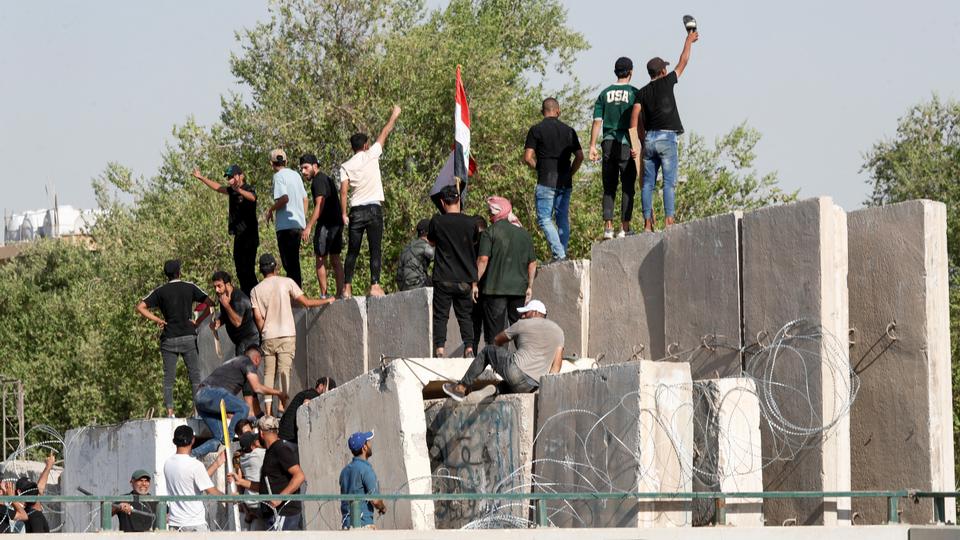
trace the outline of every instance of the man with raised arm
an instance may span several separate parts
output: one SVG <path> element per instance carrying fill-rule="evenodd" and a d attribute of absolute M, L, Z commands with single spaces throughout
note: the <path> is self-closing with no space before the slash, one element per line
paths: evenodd
<path fill-rule="evenodd" d="M 395 105 L 387 122 L 380 132 L 375 142 L 371 146 L 368 135 L 358 132 L 349 138 L 354 155 L 341 166 L 340 204 L 343 223 L 348 226 L 348 250 L 345 266 L 343 297 L 350 297 L 352 293 L 352 281 L 363 237 L 366 232 L 370 253 L 370 276 L 371 284 L 369 294 L 373 296 L 382 296 L 384 292 L 380 284 L 382 257 L 381 248 L 384 226 L 382 205 L 385 199 L 379 162 L 385 142 L 392 131 L 401 112 L 400 107 Z M 351 190 L 348 206 L 348 194 Z"/>
<path fill-rule="evenodd" d="M 604 224 L 604 239 L 613 238 L 614 203 L 618 182 L 622 190 L 620 211 L 621 229 L 617 236 L 622 237 L 629 233 L 632 216 L 637 173 L 636 166 L 631 154 L 631 144 L 628 131 L 631 119 L 631 113 L 638 90 L 630 84 L 633 70 L 632 60 L 626 57 L 621 57 L 615 62 L 614 71 L 617 81 L 603 90 L 595 102 L 594 117 L 589 147 L 589 156 L 592 162 L 600 159 L 597 149 L 598 139 L 602 141 L 602 176 L 603 188 L 602 209 Z"/>
<path fill-rule="evenodd" d="M 228 216 L 228 233 L 234 237 L 233 254 L 236 276 L 244 293 L 249 295 L 258 282 L 255 271 L 256 257 L 259 244 L 259 236 L 256 209 L 257 196 L 253 187 L 245 182 L 245 174 L 239 166 L 231 165 L 223 172 L 228 184 L 223 185 L 202 175 L 199 169 L 193 170 L 193 176 L 212 189 L 229 197 Z"/>
<path fill-rule="evenodd" d="M 667 73 L 668 62 L 659 57 L 652 58 L 647 64 L 647 71 L 652 81 L 639 90 L 631 119 L 631 127 L 645 131 L 642 200 L 645 231 L 653 231 L 653 205 L 652 201 L 658 170 L 662 170 L 663 180 L 663 201 L 666 227 L 674 224 L 675 202 L 675 193 L 678 169 L 678 159 L 677 144 L 679 135 L 684 132 L 675 100 L 674 88 L 688 63 L 692 46 L 698 39 L 698 32 L 692 31 L 687 34 L 681 56 L 673 72 Z"/>

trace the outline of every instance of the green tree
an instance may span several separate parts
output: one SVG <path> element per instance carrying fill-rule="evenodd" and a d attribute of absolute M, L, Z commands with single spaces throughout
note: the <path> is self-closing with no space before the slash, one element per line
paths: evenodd
<path fill-rule="evenodd" d="M 270 19 L 238 34 L 242 50 L 231 58 L 231 70 L 246 92 L 223 97 L 219 122 L 205 128 L 188 119 L 176 128 L 159 170 L 151 177 L 137 177 L 119 164 L 111 163 L 93 183 L 103 215 L 92 232 L 96 250 L 43 241 L 12 263 L 0 268 L 0 357 L 4 374 L 22 378 L 28 387 L 28 418 L 60 429 L 96 422 L 115 422 L 160 409 L 160 366 L 156 328 L 134 314 L 135 303 L 164 280 L 160 267 L 166 258 L 182 258 L 184 277 L 208 289 L 208 277 L 217 269 L 232 270 L 231 243 L 226 233 L 227 200 L 190 177 L 195 166 L 214 178 L 230 163 L 239 164 L 260 196 L 262 212 L 269 197 L 272 172 L 266 158 L 273 147 L 285 148 L 292 161 L 305 151 L 317 154 L 328 174 L 350 155 L 348 138 L 354 131 L 378 132 L 394 102 L 405 108 L 382 160 L 385 192 L 384 286 L 392 291 L 397 256 L 419 220 L 435 212 L 426 195 L 453 142 L 453 90 L 455 67 L 461 63 L 472 112 L 473 153 L 481 168 L 472 183 L 468 210 L 481 213 L 483 196 L 497 194 L 511 199 L 520 218 L 534 236 L 541 258 L 550 254 L 536 226 L 532 194 L 536 176 L 520 162 L 525 131 L 539 120 L 540 101 L 550 93 L 561 101 L 565 121 L 581 130 L 581 140 L 586 140 L 593 89 L 584 88 L 570 69 L 577 54 L 588 46 L 583 36 L 570 29 L 559 0 L 528 0 L 521 11 L 514 0 L 452 0 L 445 8 L 428 10 L 420 0 L 387 0 L 380 2 L 281 0 L 271 5 Z M 739 125 L 712 144 L 693 134 L 682 142 L 678 217 L 683 220 L 794 199 L 777 188 L 775 173 L 759 174 L 753 167 L 758 132 Z M 587 257 L 601 230 L 599 166 L 588 164 L 577 178 L 572 204 L 571 257 Z M 180 414 L 190 411 L 188 382 L 181 372 L 175 392 Z M 261 252 L 277 250 L 272 225 L 261 224 Z M 355 281 L 357 291 L 365 290 L 369 278 L 362 256 Z M 547 72 L 570 82 L 560 88 L 544 88 Z M 303 268 L 312 268 L 312 252 L 304 246 Z M 316 281 L 307 275 L 307 293 L 317 294 Z"/>
<path fill-rule="evenodd" d="M 893 138 L 877 142 L 865 156 L 865 163 L 862 169 L 869 174 L 873 190 L 865 204 L 880 205 L 916 199 L 930 199 L 945 202 L 947 213 L 947 243 L 950 268 L 951 341 L 952 345 L 952 382 L 955 389 L 960 387 L 960 306 L 960 214 L 958 207 L 960 203 L 960 103 L 952 100 L 943 101 L 935 94 L 930 100 L 913 106 L 899 119 L 896 134 Z M 960 394 L 955 391 L 953 407 L 955 463 L 960 466 Z"/>

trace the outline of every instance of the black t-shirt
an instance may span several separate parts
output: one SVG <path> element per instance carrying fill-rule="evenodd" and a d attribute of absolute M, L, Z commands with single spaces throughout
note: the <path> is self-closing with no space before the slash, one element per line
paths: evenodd
<path fill-rule="evenodd" d="M 34 509 L 27 509 L 28 518 L 25 524 L 25 533 L 49 533 L 50 530 L 48 522 L 42 511 Z"/>
<path fill-rule="evenodd" d="M 537 159 L 538 184 L 554 188 L 572 188 L 571 158 L 574 153 L 582 149 L 575 130 L 554 117 L 546 117 L 539 123 L 530 128 L 526 137 L 525 148 L 534 149 Z"/>
<path fill-rule="evenodd" d="M 148 308 L 160 310 L 166 323 L 161 337 L 167 339 L 192 335 L 196 336 L 196 329 L 192 321 L 193 304 L 201 302 L 207 299 L 208 295 L 193 283 L 177 280 L 173 280 L 155 289 L 143 300 Z"/>
<path fill-rule="evenodd" d="M 0 504 L 0 534 L 5 534 L 10 532 L 10 528 L 14 521 L 15 511 L 13 507 L 2 504 Z"/>
<path fill-rule="evenodd" d="M 228 335 L 234 344 L 239 344 L 252 339 L 259 338 L 259 332 L 256 326 L 253 313 L 252 304 L 248 296 L 240 289 L 234 287 L 230 300 L 230 306 L 242 319 L 240 327 L 236 327 L 230 322 L 230 318 L 224 309 L 221 306 L 220 317 L 221 323 L 226 329 Z"/>
<path fill-rule="evenodd" d="M 664 77 L 652 81 L 642 88 L 637 95 L 637 101 L 641 106 L 642 122 L 645 131 L 668 130 L 683 134 L 683 127 L 679 115 L 674 94 L 674 86 L 679 81 L 675 71 Z"/>
<path fill-rule="evenodd" d="M 252 373 L 257 374 L 257 368 L 249 357 L 242 355 L 226 361 L 218 367 L 205 379 L 201 383 L 203 386 L 224 388 L 232 394 L 237 394 L 242 388 L 244 383 L 247 379 L 247 374 Z"/>
<path fill-rule="evenodd" d="M 247 184 L 243 184 L 237 189 L 227 185 L 227 193 L 229 197 L 229 205 L 228 228 L 229 234 L 234 235 L 239 235 L 250 234 L 258 237 L 258 226 L 256 212 L 256 200 L 252 201 L 247 200 L 240 194 L 238 190 L 242 190 L 253 194 L 256 198 L 256 193 L 253 187 Z"/>
<path fill-rule="evenodd" d="M 311 190 L 312 198 L 315 203 L 317 197 L 323 197 L 323 208 L 318 220 L 318 224 L 329 227 L 343 224 L 342 215 L 340 205 L 339 194 L 333 179 L 320 171 L 311 181 Z"/>
<path fill-rule="evenodd" d="M 280 420 L 278 434 L 281 439 L 294 443 L 298 443 L 298 428 L 296 423 L 297 411 L 302 405 L 305 400 L 317 398 L 320 394 L 314 389 L 310 388 L 297 393 L 287 405 L 283 415 Z"/>
<path fill-rule="evenodd" d="M 123 532 L 145 532 L 153 530 L 155 526 L 156 510 L 157 502 L 143 502 L 138 500 L 138 493 L 132 490 L 129 494 L 134 495 L 135 501 L 130 503 L 134 511 L 129 515 L 118 510 L 116 514 L 118 519 L 119 529 Z"/>
<path fill-rule="evenodd" d="M 477 218 L 460 213 L 437 214 L 431 219 L 428 230 L 428 240 L 435 244 L 435 254 L 432 278 L 434 283 L 441 282 L 477 282 L 477 245 L 479 241 L 479 232 L 477 226 Z"/>
<path fill-rule="evenodd" d="M 299 465 L 299 459 L 297 454 L 289 444 L 282 440 L 278 440 L 267 449 L 264 458 L 261 469 L 260 494 L 278 493 L 287 487 L 292 477 L 288 470 L 295 465 Z M 279 514 L 283 516 L 295 515 L 301 513 L 301 501 L 290 501 L 281 505 Z"/>

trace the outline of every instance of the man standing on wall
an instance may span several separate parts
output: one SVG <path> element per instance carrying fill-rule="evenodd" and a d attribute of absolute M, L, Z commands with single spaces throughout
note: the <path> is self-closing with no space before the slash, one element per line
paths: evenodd
<path fill-rule="evenodd" d="M 289 392 L 290 374 L 296 350 L 296 326 L 292 308 L 293 301 L 305 308 L 316 307 L 333 302 L 335 298 L 312 299 L 303 294 L 301 289 L 292 279 L 277 275 L 276 259 L 270 253 L 264 253 L 259 260 L 259 266 L 264 278 L 253 291 L 251 299 L 253 305 L 254 319 L 261 334 L 263 350 L 266 364 L 264 371 L 264 384 L 270 387 L 281 389 L 285 394 Z M 269 415 L 273 414 L 272 397 L 264 397 L 265 413 Z M 282 407 L 278 407 L 277 411 L 282 412 Z"/>
<path fill-rule="evenodd" d="M 434 256 L 434 249 L 427 240 L 427 236 L 430 220 L 424 219 L 418 222 L 416 228 L 416 238 L 406 245 L 400 254 L 396 279 L 398 288 L 402 291 L 431 286 L 429 275 L 429 269 Z"/>
<path fill-rule="evenodd" d="M 428 228 L 428 242 L 435 247 L 435 258 L 432 277 L 434 290 L 433 305 L 434 348 L 436 357 L 444 357 L 447 325 L 451 304 L 457 319 L 466 357 L 473 356 L 474 333 L 472 320 L 473 300 L 472 291 L 477 285 L 477 246 L 479 235 L 476 218 L 461 213 L 459 192 L 455 186 L 445 186 L 441 191 L 441 201 L 445 212 L 433 217 Z"/>
<path fill-rule="evenodd" d="M 257 196 L 252 186 L 245 183 L 245 174 L 239 166 L 232 165 L 225 170 L 224 175 L 227 180 L 227 185 L 222 185 L 203 176 L 198 168 L 193 171 L 193 176 L 212 189 L 229 197 L 228 216 L 228 233 L 234 237 L 233 255 L 236 273 L 241 288 L 248 296 L 258 281 L 255 272 L 256 255 L 259 244 L 259 236 L 256 209 Z"/>
<path fill-rule="evenodd" d="M 482 291 L 474 286 L 473 293 L 475 300 L 481 291 L 484 296 L 483 307 L 483 332 L 488 345 L 493 343 L 495 337 L 520 318 L 519 310 L 532 296 L 532 285 L 536 274 L 537 262 L 530 234 L 520 226 L 510 223 L 509 218 L 512 212 L 512 206 L 508 200 L 502 197 L 489 197 L 487 201 L 491 224 L 480 236 L 477 264 L 479 278 L 482 282 Z"/>
<path fill-rule="evenodd" d="M 276 231 L 278 248 L 282 264 L 288 277 L 294 281 L 298 287 L 302 287 L 302 280 L 300 262 L 300 250 L 302 234 L 305 227 L 305 209 L 309 203 L 301 178 L 297 173 L 287 167 L 287 156 L 283 150 L 275 149 L 270 154 L 270 161 L 275 173 L 273 177 L 273 189 L 274 205 L 269 208 L 266 215 L 266 222 L 271 221 L 276 212 Z"/>
<path fill-rule="evenodd" d="M 344 276 L 340 255 L 342 251 L 343 220 L 340 205 L 338 189 L 333 179 L 321 172 L 317 158 L 312 154 L 305 154 L 299 159 L 301 175 L 311 182 L 311 193 L 314 203 L 314 209 L 302 234 L 302 241 L 308 241 L 313 227 L 317 227 L 313 240 L 316 273 L 322 298 L 327 296 L 328 284 L 326 262 L 328 255 L 335 279 L 337 297 L 342 295 Z"/>
<path fill-rule="evenodd" d="M 689 60 L 692 44 L 698 40 L 698 32 L 692 31 L 687 34 L 681 55 L 674 72 L 666 73 L 669 63 L 656 56 L 646 64 L 651 81 L 639 91 L 631 120 L 631 127 L 638 127 L 645 131 L 642 206 L 645 220 L 644 231 L 653 231 L 652 201 L 658 170 L 663 170 L 663 201 L 666 227 L 674 224 L 675 202 L 675 193 L 678 171 L 678 136 L 684 132 L 675 100 L 674 89 Z"/>
<path fill-rule="evenodd" d="M 638 90 L 630 84 L 633 67 L 632 60 L 623 56 L 615 62 L 614 72 L 617 79 L 616 83 L 604 89 L 597 98 L 594 109 L 594 117 L 589 148 L 590 161 L 600 160 L 596 145 L 602 131 L 602 159 L 604 239 L 613 238 L 614 202 L 618 183 L 621 184 L 621 230 L 616 235 L 621 238 L 630 232 L 637 173 L 636 165 L 632 157 L 628 130 L 631 122 L 631 111 L 635 102 Z"/>
<path fill-rule="evenodd" d="M 381 245 L 384 227 L 382 204 L 385 200 L 379 161 L 386 139 L 392 131 L 401 111 L 400 107 L 395 105 L 387 122 L 372 145 L 369 142 L 369 137 L 363 133 L 357 133 L 350 137 L 351 149 L 355 154 L 341 166 L 340 205 L 343 223 L 348 226 L 348 253 L 346 258 L 343 297 L 350 297 L 352 293 L 352 281 L 364 234 L 366 232 L 370 253 L 370 276 L 371 284 L 369 294 L 373 296 L 381 296 L 385 293 L 379 283 L 381 271 Z M 348 211 L 348 193 L 351 188 L 353 192 L 349 200 L 349 214 Z"/>
<path fill-rule="evenodd" d="M 163 395 L 168 417 L 174 417 L 173 389 L 176 377 L 176 366 L 178 357 L 182 357 L 187 368 L 194 395 L 200 382 L 199 357 L 197 346 L 196 324 L 192 318 L 194 302 L 206 304 L 205 308 L 198 321 L 210 313 L 213 300 L 195 284 L 180 280 L 181 264 L 179 260 L 169 260 L 164 263 L 163 271 L 169 282 L 154 290 L 139 302 L 136 308 L 141 316 L 156 323 L 162 330 L 160 341 L 160 350 L 163 361 Z M 157 308 L 164 317 L 158 317 L 150 311 Z"/>
<path fill-rule="evenodd" d="M 544 118 L 541 122 L 531 127 L 528 132 L 525 145 L 524 160 L 528 166 L 537 171 L 537 184 L 535 192 L 535 198 L 538 222 L 551 249 L 554 262 L 566 259 L 570 233 L 569 216 L 569 206 L 572 189 L 572 179 L 582 163 L 584 157 L 578 137 L 574 129 L 559 120 L 560 108 L 558 101 L 552 97 L 543 100 L 541 112 Z"/>

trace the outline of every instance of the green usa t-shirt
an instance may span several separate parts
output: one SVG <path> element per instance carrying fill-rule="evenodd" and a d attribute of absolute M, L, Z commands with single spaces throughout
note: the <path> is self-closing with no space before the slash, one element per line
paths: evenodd
<path fill-rule="evenodd" d="M 602 140 L 612 139 L 629 145 L 630 114 L 639 90 L 630 84 L 615 84 L 604 89 L 596 100 L 593 118 L 602 120 Z"/>

